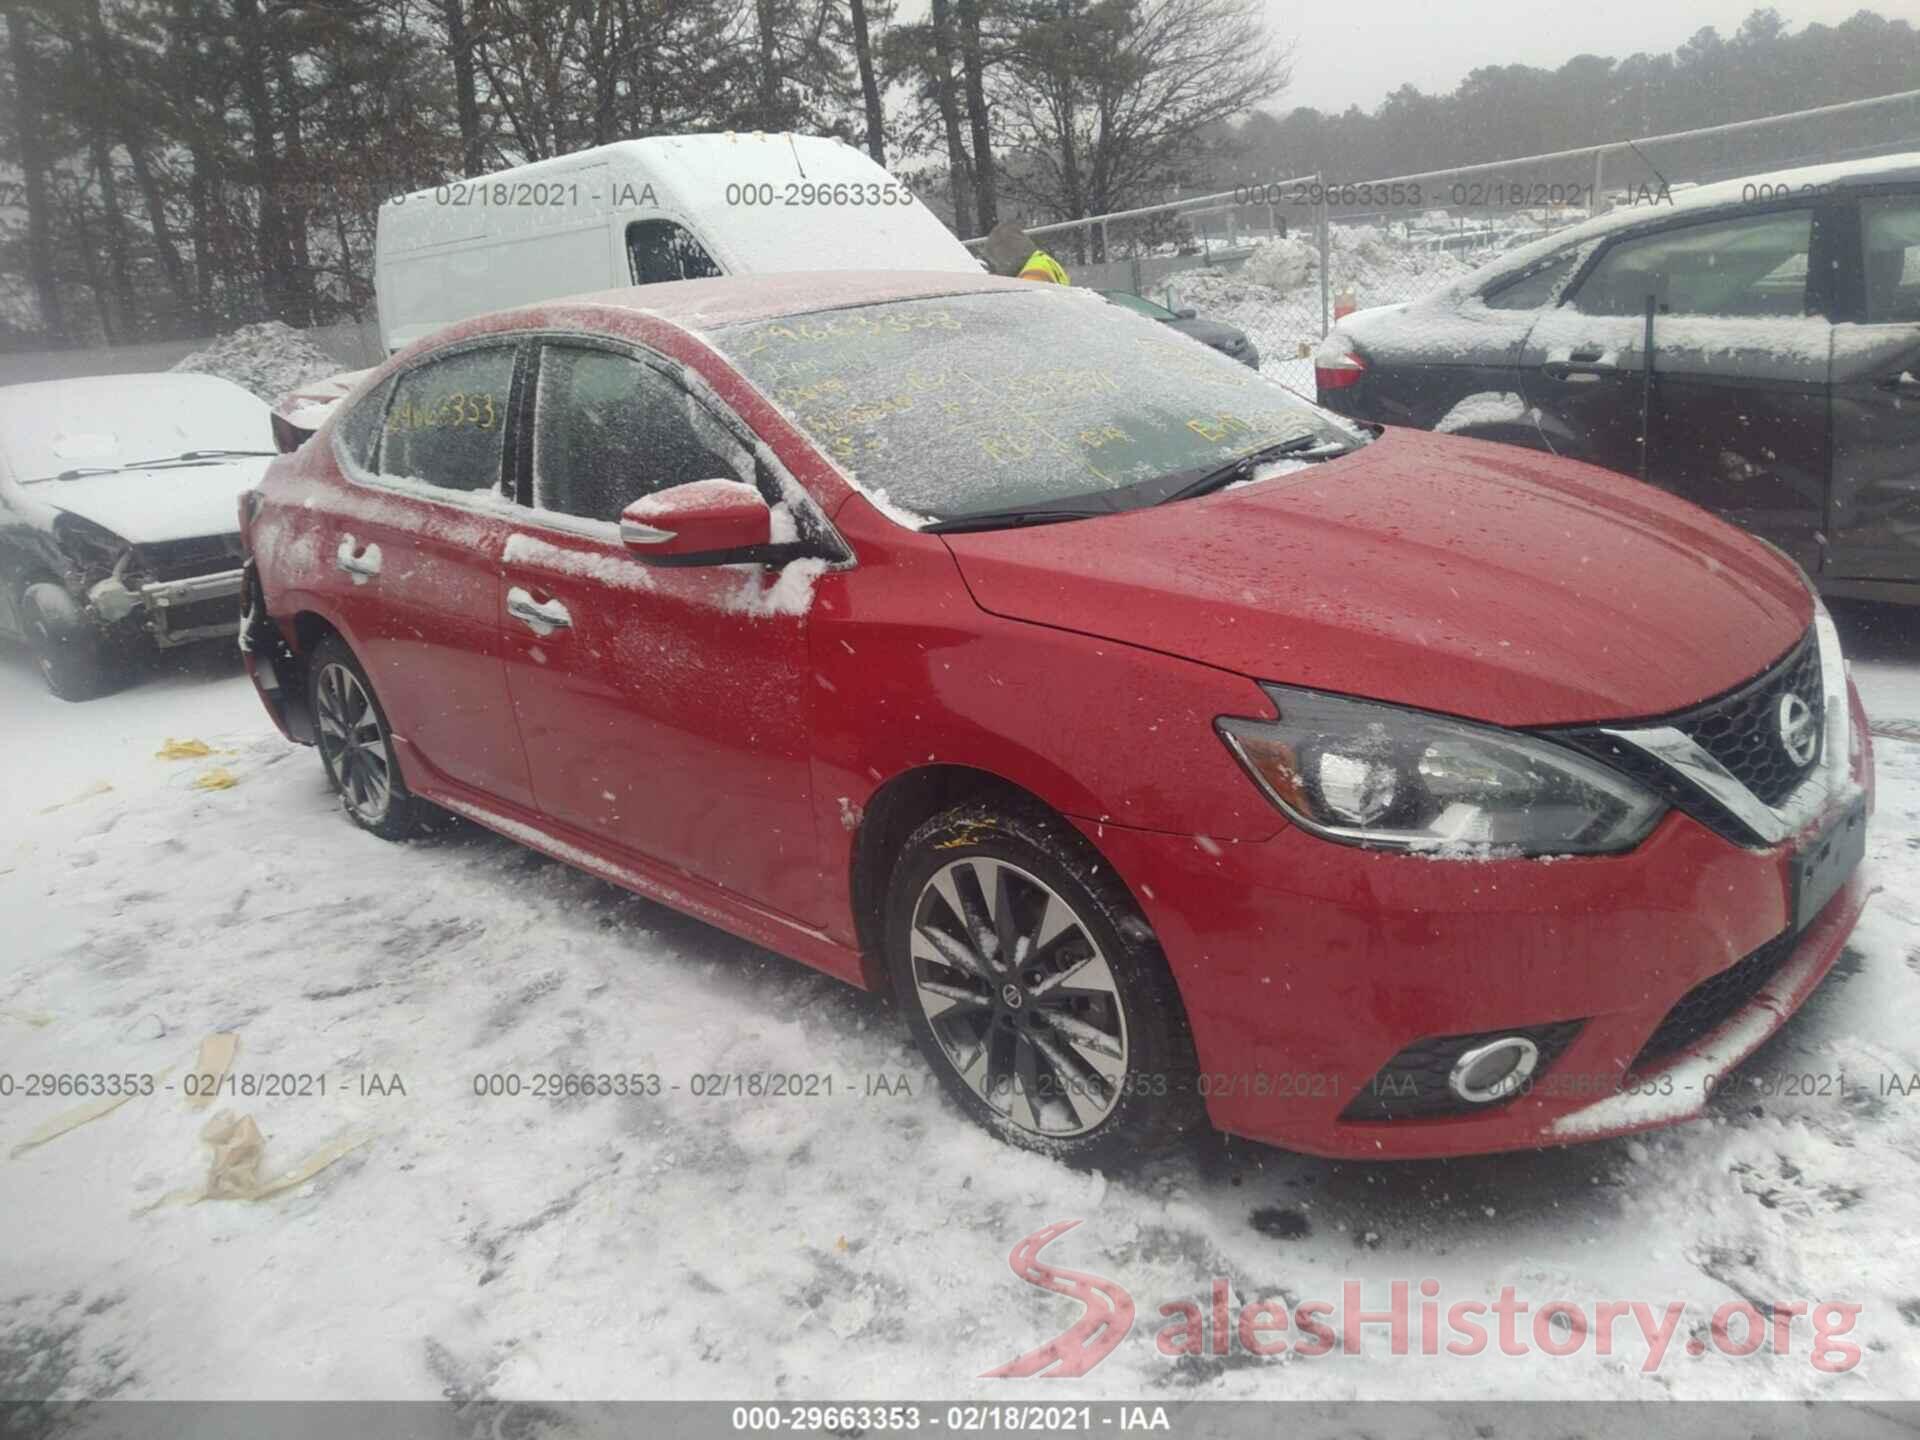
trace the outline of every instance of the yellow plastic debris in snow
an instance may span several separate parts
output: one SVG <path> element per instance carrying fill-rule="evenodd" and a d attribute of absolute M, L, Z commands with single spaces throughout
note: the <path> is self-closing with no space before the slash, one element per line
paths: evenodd
<path fill-rule="evenodd" d="M 203 1109 L 212 1103 L 236 1056 L 239 1036 L 231 1032 L 218 1032 L 203 1038 L 193 1072 L 197 1079 L 194 1093 L 187 1097 L 187 1102 L 192 1108 Z"/>
<path fill-rule="evenodd" d="M 260 1173 L 267 1143 L 252 1116 L 223 1111 L 216 1114 L 201 1131 L 201 1139 L 212 1148 L 209 1176 L 201 1187 L 172 1193 L 165 1201 L 194 1204 L 209 1199 L 262 1200 L 297 1187 L 372 1138 L 369 1132 L 349 1132 L 326 1144 L 286 1171 L 263 1179 Z"/>
<path fill-rule="evenodd" d="M 224 768 L 217 767 L 202 773 L 191 782 L 192 788 L 208 791 L 231 789 L 240 782 L 237 777 Z"/>
<path fill-rule="evenodd" d="M 113 787 L 110 782 L 98 781 L 69 799 L 43 807 L 37 813 L 44 815 L 54 813 L 67 807 L 112 791 Z"/>
<path fill-rule="evenodd" d="M 211 747 L 199 739 L 176 740 L 170 736 L 156 753 L 156 758 L 175 760 L 207 757 L 214 753 Z"/>

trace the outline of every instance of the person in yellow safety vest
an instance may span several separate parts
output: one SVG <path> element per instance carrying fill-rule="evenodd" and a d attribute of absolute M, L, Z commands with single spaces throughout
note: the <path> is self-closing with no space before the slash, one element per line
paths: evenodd
<path fill-rule="evenodd" d="M 1070 283 L 1067 272 L 1057 261 L 1034 243 L 1019 226 L 1009 221 L 1000 221 L 989 235 L 985 249 L 990 268 L 998 274 L 1029 280 L 1066 285 Z"/>

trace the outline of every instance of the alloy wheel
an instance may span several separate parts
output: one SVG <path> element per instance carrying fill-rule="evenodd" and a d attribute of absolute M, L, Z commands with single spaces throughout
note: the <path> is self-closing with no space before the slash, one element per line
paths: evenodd
<path fill-rule="evenodd" d="M 393 794 L 389 755 L 380 720 L 369 693 L 356 674 L 346 666 L 335 661 L 321 668 L 315 697 L 319 747 L 328 770 L 351 813 L 365 824 L 378 824 L 388 814 Z"/>
<path fill-rule="evenodd" d="M 992 1109 L 1029 1133 L 1053 1139 L 1083 1135 L 1105 1120 L 1123 1095 L 1129 1068 L 1127 1029 L 1117 981 L 1090 929 L 1067 901 L 1033 874 L 1002 860 L 978 856 L 951 862 L 933 873 L 916 900 L 909 946 L 915 995 L 946 1058 L 960 1078 Z"/>

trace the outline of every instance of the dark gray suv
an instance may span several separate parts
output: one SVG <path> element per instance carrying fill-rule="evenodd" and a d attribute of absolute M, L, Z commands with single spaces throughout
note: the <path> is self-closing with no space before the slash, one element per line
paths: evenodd
<path fill-rule="evenodd" d="M 1920 154 L 1906 154 L 1713 184 L 1658 202 L 1627 205 L 1523 248 L 1426 298 L 1345 317 L 1314 357 L 1319 403 L 1354 418 L 1451 432 L 1553 451 L 1640 477 L 1731 519 L 1787 550 L 1829 594 L 1920 603 Z"/>

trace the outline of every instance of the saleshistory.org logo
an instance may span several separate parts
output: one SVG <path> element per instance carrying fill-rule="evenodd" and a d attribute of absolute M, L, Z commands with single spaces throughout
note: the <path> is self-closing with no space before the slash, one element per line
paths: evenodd
<path fill-rule="evenodd" d="M 1650 1374 L 1665 1364 L 1686 1315 L 1686 1303 L 1607 1300 L 1583 1303 L 1554 1299 L 1536 1307 L 1503 1285 L 1494 1301 L 1464 1299 L 1442 1306 L 1438 1280 L 1391 1280 L 1384 1308 L 1365 1309 L 1361 1281 L 1343 1281 L 1340 1302 L 1262 1299 L 1234 1307 L 1231 1281 L 1215 1276 L 1207 1303 L 1184 1298 L 1161 1305 L 1157 1313 L 1168 1322 L 1155 1335 L 1155 1348 L 1164 1357 L 1246 1354 L 1258 1357 L 1387 1354 L 1472 1357 L 1496 1348 L 1503 1356 L 1571 1357 L 1590 1346 L 1602 1358 L 1645 1345 L 1641 1371 Z M 1083 1314 L 1055 1338 L 984 1374 L 982 1378 L 1072 1378 L 1085 1376 L 1117 1349 L 1132 1329 L 1137 1308 L 1129 1291 L 1112 1279 L 1043 1262 L 1040 1251 L 1082 1223 L 1078 1219 L 1053 1222 L 1021 1240 L 1008 1255 L 1010 1269 L 1027 1284 L 1078 1302 Z M 1804 1353 L 1812 1368 L 1825 1374 L 1848 1373 L 1860 1363 L 1861 1347 L 1848 1340 L 1861 1306 L 1845 1302 L 1777 1301 L 1764 1308 L 1744 1299 L 1721 1304 L 1706 1323 L 1689 1326 L 1683 1349 L 1690 1356 Z"/>

